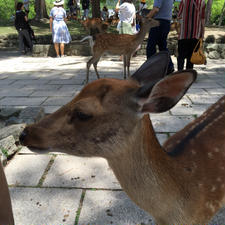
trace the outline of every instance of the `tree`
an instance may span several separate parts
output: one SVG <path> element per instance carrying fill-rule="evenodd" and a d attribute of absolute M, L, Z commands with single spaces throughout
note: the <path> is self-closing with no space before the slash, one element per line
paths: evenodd
<path fill-rule="evenodd" d="M 38 20 L 45 18 L 49 18 L 47 13 L 45 0 L 35 0 L 35 12 L 36 14 L 35 19 Z"/>
<path fill-rule="evenodd" d="M 223 25 L 222 24 L 223 18 L 225 21 L 225 2 L 224 0 L 223 8 L 222 8 L 219 20 L 219 26 Z"/>
<path fill-rule="evenodd" d="M 92 6 L 92 18 L 100 18 L 101 17 L 100 6 L 100 0 L 91 0 Z"/>
<path fill-rule="evenodd" d="M 211 12 L 213 0 L 208 0 L 206 8 L 206 12 L 205 23 L 207 25 L 209 25 L 210 21 Z"/>

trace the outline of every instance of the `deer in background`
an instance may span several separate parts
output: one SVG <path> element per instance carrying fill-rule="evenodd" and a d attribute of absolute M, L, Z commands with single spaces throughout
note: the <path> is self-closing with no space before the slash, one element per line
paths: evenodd
<path fill-rule="evenodd" d="M 87 18 L 89 19 L 82 21 L 84 20 L 80 20 L 80 22 L 90 34 L 91 35 L 96 35 L 98 33 L 105 33 L 108 28 L 109 24 L 109 23 L 106 22 L 101 20 L 100 18 Z"/>
<path fill-rule="evenodd" d="M 79 94 L 70 102 L 54 113 L 46 117 L 39 123 L 27 126 L 19 138 L 22 144 L 33 149 L 41 149 L 42 152 L 59 151 L 78 156 L 89 157 L 104 157 L 115 174 L 123 189 L 136 204 L 151 214 L 158 225 L 205 225 L 212 217 L 225 203 L 225 111 L 225 97 L 222 98 L 202 115 L 173 136 L 162 146 L 158 142 L 148 113 L 159 113 L 167 111 L 177 103 L 196 79 L 197 74 L 195 70 L 180 71 L 165 77 L 168 63 L 168 52 L 160 52 L 149 59 L 127 80 L 109 79 L 99 79 L 85 86 Z"/>
<path fill-rule="evenodd" d="M 110 33 L 98 34 L 95 37 L 95 39 L 94 44 L 93 42 L 93 38 L 92 36 L 88 36 L 82 39 L 81 41 L 88 39 L 92 40 L 89 42 L 93 44 L 93 48 L 91 44 L 93 55 L 92 57 L 87 63 L 86 83 L 88 83 L 89 79 L 89 70 L 91 65 L 93 64 L 97 78 L 99 79 L 100 78 L 99 74 L 97 70 L 97 65 L 100 58 L 105 52 L 115 55 L 123 55 L 124 78 L 125 80 L 126 78 L 126 73 L 127 71 L 129 77 L 130 75 L 130 69 L 129 71 L 130 64 L 130 60 L 132 55 L 140 44 L 142 43 L 144 39 L 146 34 L 150 29 L 150 28 L 155 27 L 159 25 L 159 22 L 153 19 L 149 18 L 143 18 L 142 26 L 138 34 L 133 35 L 125 34 L 114 34 Z"/>

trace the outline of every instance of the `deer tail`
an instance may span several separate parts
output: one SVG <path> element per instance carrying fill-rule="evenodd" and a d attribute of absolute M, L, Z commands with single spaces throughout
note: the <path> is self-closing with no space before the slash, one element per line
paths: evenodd
<path fill-rule="evenodd" d="M 89 44 L 92 49 L 94 44 L 93 37 L 89 35 L 89 36 L 84 37 L 82 40 L 79 41 L 82 42 L 86 40 L 89 40 Z"/>

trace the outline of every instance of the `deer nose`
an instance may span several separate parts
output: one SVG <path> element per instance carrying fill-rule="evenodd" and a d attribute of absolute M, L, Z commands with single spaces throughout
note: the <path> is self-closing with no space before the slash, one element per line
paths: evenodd
<path fill-rule="evenodd" d="M 24 130 L 23 130 L 19 137 L 20 144 L 22 144 L 23 146 L 25 138 L 27 135 L 26 131 Z"/>

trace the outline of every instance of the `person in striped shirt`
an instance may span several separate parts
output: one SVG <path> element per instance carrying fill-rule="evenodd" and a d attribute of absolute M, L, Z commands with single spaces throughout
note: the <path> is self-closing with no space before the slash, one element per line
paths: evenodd
<path fill-rule="evenodd" d="M 184 64 L 186 58 L 186 69 L 192 69 L 193 65 L 190 61 L 193 51 L 200 38 L 204 38 L 205 13 L 205 0 L 182 0 L 179 6 L 179 9 L 178 18 L 180 21 L 180 33 L 178 33 L 178 59 L 177 57 L 178 70 L 183 70 L 184 68 Z"/>

